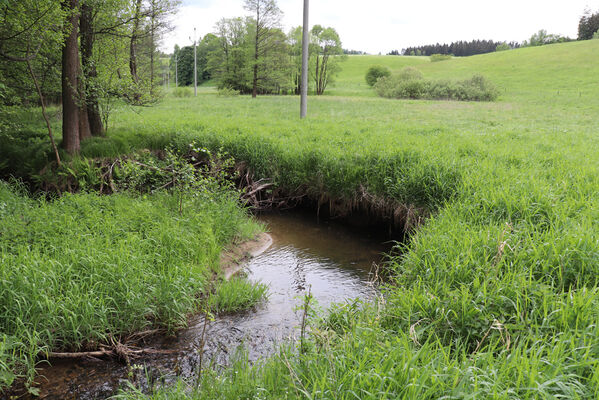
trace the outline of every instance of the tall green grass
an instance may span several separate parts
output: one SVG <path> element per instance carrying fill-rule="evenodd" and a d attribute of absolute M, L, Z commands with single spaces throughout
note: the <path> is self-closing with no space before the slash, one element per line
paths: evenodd
<path fill-rule="evenodd" d="M 254 369 L 241 362 L 232 371 L 206 383 L 202 392 L 189 395 L 198 398 L 530 398 L 596 398 L 599 393 L 598 358 L 599 295 L 597 282 L 599 259 L 599 98 L 593 94 L 599 90 L 599 41 L 588 41 L 516 50 L 432 63 L 418 59 L 349 57 L 345 65 L 347 76 L 338 77 L 339 94 L 346 84 L 346 96 L 311 97 L 308 120 L 297 119 L 299 100 L 293 97 L 221 98 L 206 93 L 193 99 L 171 99 L 154 108 L 136 114 L 123 109 L 116 115 L 115 128 L 105 143 L 119 142 L 129 147 L 163 148 L 166 144 L 184 145 L 192 139 L 212 149 L 223 148 L 239 161 L 245 161 L 258 178 L 271 178 L 278 187 L 351 204 L 364 198 L 390 200 L 412 213 L 427 209 L 429 216 L 388 265 L 396 280 L 386 291 L 386 306 L 379 310 L 337 311 L 335 319 L 354 322 L 344 325 L 323 323 L 312 335 L 313 349 L 300 357 L 286 353 Z M 354 88 L 371 64 L 384 64 L 389 60 L 402 70 L 404 61 L 415 62 L 426 79 L 462 79 L 479 72 L 500 87 L 499 101 L 487 104 L 366 98 L 371 89 Z M 156 396 L 170 397 L 168 390 Z"/>
<path fill-rule="evenodd" d="M 179 197 L 168 193 L 160 193 L 142 197 L 124 194 L 101 197 L 93 194 L 66 195 L 52 202 L 33 199 L 17 192 L 6 184 L 0 184 L 0 384 L 9 385 L 17 372 L 32 377 L 38 357 L 49 351 L 73 351 L 94 349 L 111 338 L 122 339 L 132 333 L 156 327 L 172 330 L 185 325 L 187 316 L 198 309 L 202 298 L 212 286 L 209 281 L 218 270 L 220 251 L 233 240 L 250 237 L 258 229 L 239 206 L 233 193 L 225 192 L 199 191 L 184 198 L 183 214 L 179 214 Z"/>

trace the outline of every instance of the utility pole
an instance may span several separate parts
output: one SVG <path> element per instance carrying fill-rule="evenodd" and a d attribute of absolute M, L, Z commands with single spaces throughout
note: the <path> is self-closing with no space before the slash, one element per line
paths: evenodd
<path fill-rule="evenodd" d="M 193 40 L 190 36 L 190 40 L 194 41 L 193 42 L 194 50 L 194 96 L 197 97 L 197 57 L 196 46 L 197 38 L 196 33 L 196 29 L 194 26 L 194 35 Z"/>
<path fill-rule="evenodd" d="M 307 114 L 307 105 L 308 83 L 308 73 L 309 51 L 309 0 L 304 0 L 303 28 L 302 47 L 302 60 L 301 83 L 301 95 L 300 118 L 305 118 Z"/>
<path fill-rule="evenodd" d="M 179 54 L 175 53 L 175 87 L 178 87 L 178 55 Z"/>

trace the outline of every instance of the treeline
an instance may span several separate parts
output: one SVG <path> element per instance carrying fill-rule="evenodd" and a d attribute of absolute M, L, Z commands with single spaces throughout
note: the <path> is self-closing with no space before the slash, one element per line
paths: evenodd
<path fill-rule="evenodd" d="M 508 43 L 489 40 L 473 40 L 471 41 L 461 41 L 453 42 L 450 44 L 439 44 L 410 47 L 403 49 L 400 53 L 397 49 L 389 53 L 389 55 L 429 56 L 436 54 L 459 56 L 468 56 L 493 52 L 495 52 L 499 46 L 507 45 L 510 49 L 520 47 L 520 44 L 513 42 Z"/>
<path fill-rule="evenodd" d="M 198 83 L 213 78 L 220 89 L 231 89 L 243 94 L 300 94 L 302 27 L 292 28 L 287 35 L 281 28 L 282 13 L 274 0 L 245 0 L 245 8 L 251 16 L 234 18 L 223 18 L 216 24 L 214 32 L 205 36 L 199 43 L 197 49 L 197 59 Z M 343 58 L 344 53 L 339 35 L 334 28 L 315 25 L 310 32 L 309 56 L 310 62 L 309 69 L 311 90 L 320 96 L 332 82 L 339 69 L 339 63 Z M 193 46 L 181 47 L 176 46 L 172 59 L 171 66 L 179 81 L 179 85 L 193 85 Z"/>
<path fill-rule="evenodd" d="M 579 22 L 578 31 L 578 40 L 599 39 L 599 11 L 594 13 L 587 9 L 584 13 Z"/>
<path fill-rule="evenodd" d="M 400 50 L 392 50 L 388 55 L 420 56 L 430 56 L 435 54 L 459 56 L 468 56 L 518 48 L 520 47 L 541 46 L 549 44 L 560 43 L 574 41 L 574 39 L 561 35 L 548 33 L 545 29 L 541 29 L 529 38 L 521 43 L 515 42 L 497 42 L 489 40 L 473 40 L 469 42 L 463 41 L 453 42 L 450 44 L 439 44 L 410 47 Z M 599 39 L 599 11 L 594 13 L 587 9 L 579 20 L 578 31 L 578 40 Z"/>
<path fill-rule="evenodd" d="M 0 114 L 6 106 L 41 105 L 58 164 L 60 160 L 57 144 L 73 154 L 79 151 L 81 141 L 104 134 L 114 100 L 119 99 L 135 105 L 149 104 L 157 98 L 161 65 L 160 55 L 157 48 L 163 34 L 171 29 L 170 20 L 179 5 L 179 0 L 21 0 L 0 3 Z M 45 110 L 48 103 L 62 103 L 62 143 L 55 144 L 50 122 Z"/>

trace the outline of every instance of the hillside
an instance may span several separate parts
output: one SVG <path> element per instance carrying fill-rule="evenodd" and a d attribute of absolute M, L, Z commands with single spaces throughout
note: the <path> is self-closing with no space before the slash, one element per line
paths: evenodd
<path fill-rule="evenodd" d="M 566 104 L 576 106 L 579 96 L 594 103 L 595 94 L 599 91 L 599 46 L 599 40 L 564 43 L 537 47 L 531 47 L 467 57 L 458 57 L 446 61 L 431 63 L 427 57 L 373 56 L 350 56 L 342 65 L 343 69 L 338 78 L 336 85 L 328 94 L 335 95 L 373 95 L 364 81 L 366 70 L 372 65 L 383 65 L 388 67 L 396 73 L 406 66 L 414 66 L 421 70 L 426 78 L 441 79 L 458 79 L 467 78 L 477 72 L 491 79 L 501 89 L 503 101 L 520 100 Z"/>

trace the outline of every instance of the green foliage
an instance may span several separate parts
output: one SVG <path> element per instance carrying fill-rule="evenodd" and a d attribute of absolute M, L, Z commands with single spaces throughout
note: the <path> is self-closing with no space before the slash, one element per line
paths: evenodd
<path fill-rule="evenodd" d="M 178 87 L 173 90 L 172 95 L 173 97 L 178 98 L 185 98 L 190 97 L 194 94 L 191 88 L 183 87 Z"/>
<path fill-rule="evenodd" d="M 250 282 L 242 278 L 233 278 L 224 282 L 218 286 L 215 292 L 211 297 L 209 302 L 213 310 L 218 313 L 233 313 L 256 306 L 261 301 L 267 297 L 268 288 L 263 284 Z"/>
<path fill-rule="evenodd" d="M 501 43 L 502 44 L 497 45 L 496 50 L 497 52 L 511 50 L 511 48 L 509 44 L 505 42 Z"/>
<path fill-rule="evenodd" d="M 169 99 L 152 109 L 118 112 L 109 138 L 132 148 L 163 149 L 170 144 L 186 145 L 193 139 L 212 150 L 224 148 L 237 159 L 245 161 L 258 178 L 271 178 L 278 187 L 291 191 L 301 189 L 316 199 L 322 195 L 349 204 L 365 197 L 398 201 L 411 216 L 426 208 L 430 214 L 386 266 L 397 279 L 385 289 L 385 305 L 340 306 L 311 327 L 309 350 L 299 357 L 293 347 L 252 368 L 243 355 L 226 371 L 205 371 L 199 390 L 184 382 L 151 394 L 155 399 L 320 398 L 466 398 L 499 399 L 595 398 L 599 389 L 598 272 L 599 155 L 597 141 L 599 75 L 599 41 L 584 41 L 455 59 L 445 63 L 429 63 L 427 58 L 350 56 L 331 95 L 313 98 L 309 119 L 298 121 L 295 98 L 266 97 L 257 102 L 242 96 L 225 98 L 205 93 L 197 99 Z M 374 63 L 399 71 L 407 65 L 415 65 L 434 81 L 460 82 L 479 71 L 502 88 L 502 100 L 492 103 L 470 103 L 359 98 L 372 92 L 364 82 L 364 73 Z M 1 199 L 0 222 L 7 216 L 18 225 L 27 223 L 18 220 L 15 203 Z M 49 262 L 43 258 L 36 276 L 41 278 Z M 121 397 L 146 398 L 143 394 L 133 393 Z"/>
<path fill-rule="evenodd" d="M 240 94 L 240 92 L 230 87 L 223 87 L 218 89 L 218 96 L 221 97 L 227 97 L 236 96 Z"/>
<path fill-rule="evenodd" d="M 369 68 L 366 73 L 365 78 L 368 85 L 372 87 L 376 83 L 379 78 L 383 77 L 387 77 L 391 75 L 390 69 L 379 65 L 376 65 Z"/>
<path fill-rule="evenodd" d="M 256 229 L 249 221 L 230 190 L 216 190 L 208 185 L 194 185 L 194 192 L 183 192 L 181 197 L 164 192 L 143 196 L 120 194 L 101 197 L 93 194 L 67 195 L 53 202 L 31 199 L 17 193 L 6 184 L 0 183 L 0 307 L 3 311 L 0 320 L 0 379 L 9 384 L 13 374 L 33 376 L 38 354 L 51 350 L 78 350 L 87 344 L 104 343 L 109 338 L 157 326 L 172 330 L 185 324 L 187 315 L 199 308 L 199 297 L 207 289 L 207 281 L 216 270 L 221 249 L 238 235 L 244 236 Z"/>
<path fill-rule="evenodd" d="M 431 62 L 438 62 L 448 60 L 452 58 L 452 56 L 451 55 L 441 54 L 433 54 L 429 57 Z"/>
<path fill-rule="evenodd" d="M 334 84 L 334 80 L 340 69 L 339 62 L 345 60 L 346 56 L 344 55 L 341 40 L 336 30 L 331 27 L 324 27 L 320 25 L 314 25 L 310 32 L 311 38 L 310 48 L 311 66 L 309 71 L 314 82 L 316 95 L 323 95 L 328 85 Z"/>
<path fill-rule="evenodd" d="M 562 43 L 572 41 L 569 37 L 565 37 L 560 35 L 552 34 L 548 34 L 546 30 L 542 29 L 536 33 L 531 36 L 529 40 L 523 42 L 522 47 L 536 46 L 540 46 L 557 43 Z"/>
<path fill-rule="evenodd" d="M 419 69 L 409 66 L 404 68 L 397 74 L 397 77 L 403 81 L 419 80 L 423 78 L 423 76 Z"/>
<path fill-rule="evenodd" d="M 498 92 L 494 85 L 481 75 L 474 75 L 472 78 L 461 81 L 454 82 L 450 81 L 431 81 L 422 79 L 415 69 L 409 67 L 398 75 L 380 79 L 375 85 L 375 89 L 380 96 L 389 98 L 428 99 L 438 99 L 468 101 L 492 101 L 497 98 Z"/>
<path fill-rule="evenodd" d="M 594 38 L 595 33 L 599 30 L 599 12 L 592 13 L 590 10 L 586 10 L 584 14 L 581 18 L 579 22 L 578 31 L 578 40 L 586 40 Z"/>

